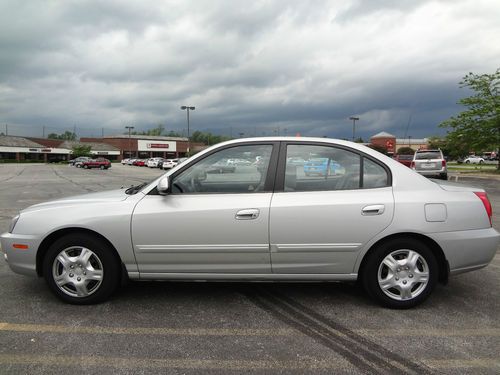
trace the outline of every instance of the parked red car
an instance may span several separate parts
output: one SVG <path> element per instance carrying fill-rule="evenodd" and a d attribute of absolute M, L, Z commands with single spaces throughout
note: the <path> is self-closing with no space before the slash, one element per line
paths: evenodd
<path fill-rule="evenodd" d="M 111 163 L 108 159 L 102 158 L 96 158 L 98 159 L 94 159 L 88 160 L 82 163 L 82 167 L 86 169 L 94 168 L 107 169 L 111 167 Z"/>
<path fill-rule="evenodd" d="M 411 163 L 413 159 L 414 155 L 400 155 L 398 154 L 393 158 L 402 164 L 410 168 L 411 167 Z"/>
<path fill-rule="evenodd" d="M 133 162 L 134 167 L 135 166 L 146 166 L 146 160 L 142 159 L 138 159 Z"/>

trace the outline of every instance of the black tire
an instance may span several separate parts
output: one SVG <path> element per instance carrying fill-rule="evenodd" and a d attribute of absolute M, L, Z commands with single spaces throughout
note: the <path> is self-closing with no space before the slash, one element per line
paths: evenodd
<path fill-rule="evenodd" d="M 106 169 L 104 165 L 101 165 L 100 168 L 102 170 Z"/>
<path fill-rule="evenodd" d="M 105 242 L 97 237 L 88 234 L 78 233 L 73 234 L 69 234 L 56 240 L 50 247 L 44 257 L 42 266 L 44 278 L 52 292 L 59 298 L 65 302 L 80 305 L 86 305 L 102 302 L 109 298 L 119 285 L 121 276 L 121 268 L 119 260 L 110 246 Z M 60 273 L 64 275 L 66 271 L 60 263 L 55 263 L 57 257 L 66 249 L 75 247 L 75 250 L 69 250 L 78 253 L 78 249 L 83 247 L 92 251 L 94 254 L 88 261 L 90 265 L 93 260 L 92 268 L 94 271 L 102 268 L 102 281 L 89 280 L 85 288 L 90 293 L 85 296 L 74 296 L 69 294 L 77 292 L 75 286 L 69 283 L 59 287 L 54 279 L 54 273 L 57 268 L 65 270 Z M 73 271 L 68 270 L 68 272 L 74 272 L 71 279 L 81 277 L 88 277 L 81 274 L 85 271 L 90 272 L 85 266 L 78 269 L 76 262 L 71 264 L 73 267 Z M 96 264 L 96 259 L 101 262 Z M 67 273 L 70 277 L 72 273 Z"/>
<path fill-rule="evenodd" d="M 446 180 L 448 179 L 447 173 L 443 173 L 445 174 L 441 174 L 440 177 L 441 179 Z"/>
<path fill-rule="evenodd" d="M 480 159 L 479 164 L 483 164 L 484 162 L 485 161 L 481 160 Z"/>
<path fill-rule="evenodd" d="M 88 169 L 89 167 L 86 165 L 83 166 L 84 169 Z"/>
<path fill-rule="evenodd" d="M 466 164 L 470 164 L 470 160 L 466 160 L 465 162 Z"/>
<path fill-rule="evenodd" d="M 421 242 L 412 238 L 401 238 L 388 241 L 380 245 L 367 255 L 360 274 L 364 288 L 370 296 L 383 306 L 396 309 L 404 309 L 411 308 L 420 304 L 427 299 L 433 290 L 438 280 L 438 264 L 435 256 L 428 246 Z M 406 250 L 411 250 L 417 253 L 421 257 L 418 262 L 419 266 L 428 272 L 428 279 L 427 283 L 416 283 L 411 289 L 415 296 L 407 299 L 398 299 L 396 294 L 400 291 L 396 288 L 391 288 L 385 293 L 379 284 L 379 269 L 383 272 L 384 267 L 382 263 L 389 254 L 397 254 L 398 251 L 403 255 Z M 405 271 L 403 266 L 398 266 L 398 270 L 403 272 L 395 274 L 394 279 L 400 280 L 398 284 L 410 282 L 417 278 L 409 271 Z M 426 262 L 426 268 L 422 267 L 421 258 Z M 395 295 L 392 297 L 387 294 Z"/>

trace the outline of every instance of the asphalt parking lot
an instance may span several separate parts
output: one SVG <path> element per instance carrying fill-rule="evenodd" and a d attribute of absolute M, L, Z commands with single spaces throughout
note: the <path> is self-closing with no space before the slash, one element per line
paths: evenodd
<path fill-rule="evenodd" d="M 333 283 L 221 283 L 133 282 L 122 288 L 109 302 L 92 306 L 75 306 L 62 303 L 52 295 L 42 280 L 14 274 L 1 257 L 0 264 L 0 373 L 59 374 L 77 373 L 95 374 L 118 373 L 122 374 L 261 373 L 445 373 L 496 374 L 500 372 L 500 251 L 487 268 L 451 278 L 447 286 L 439 285 L 428 301 L 418 308 L 404 311 L 388 310 L 375 305 L 357 285 Z M 127 186 L 151 179 L 161 174 L 161 170 L 115 165 L 109 170 L 86 170 L 60 165 L 0 165 L 0 232 L 6 231 L 12 217 L 21 209 L 33 204 L 60 197 Z M 460 177 L 457 182 L 486 188 L 493 206 L 495 227 L 500 231 L 500 181 L 488 178 Z"/>

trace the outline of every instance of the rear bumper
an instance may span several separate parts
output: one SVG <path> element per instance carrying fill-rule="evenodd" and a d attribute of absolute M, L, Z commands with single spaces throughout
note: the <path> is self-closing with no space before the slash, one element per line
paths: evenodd
<path fill-rule="evenodd" d="M 470 271 L 487 266 L 493 258 L 497 250 L 500 243 L 500 234 L 493 228 L 486 229 L 452 232 L 436 233 L 428 235 L 440 245 L 449 264 L 450 268 L 450 274 L 452 275 Z"/>
<path fill-rule="evenodd" d="M 424 176 L 432 176 L 443 175 L 447 173 L 447 168 L 445 167 L 438 170 L 436 169 L 430 170 L 412 169 L 415 171 L 420 174 Z"/>
<path fill-rule="evenodd" d="M 36 267 L 36 254 L 41 241 L 38 237 L 33 236 L 8 233 L 3 233 L 0 237 L 1 249 L 4 254 L 4 257 L 12 271 L 26 275 L 37 276 Z M 14 248 L 13 244 L 18 244 L 27 245 L 27 249 L 18 249 Z"/>

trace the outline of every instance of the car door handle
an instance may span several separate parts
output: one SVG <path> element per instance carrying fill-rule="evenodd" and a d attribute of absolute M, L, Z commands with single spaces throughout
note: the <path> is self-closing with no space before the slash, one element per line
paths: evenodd
<path fill-rule="evenodd" d="M 381 204 L 377 205 L 371 205 L 363 207 L 362 211 L 362 215 L 368 216 L 371 215 L 379 215 L 383 214 L 385 210 L 385 206 Z"/>
<path fill-rule="evenodd" d="M 240 220 L 252 220 L 258 218 L 260 212 L 259 209 L 244 209 L 239 211 L 238 211 L 235 216 L 235 219 Z"/>

